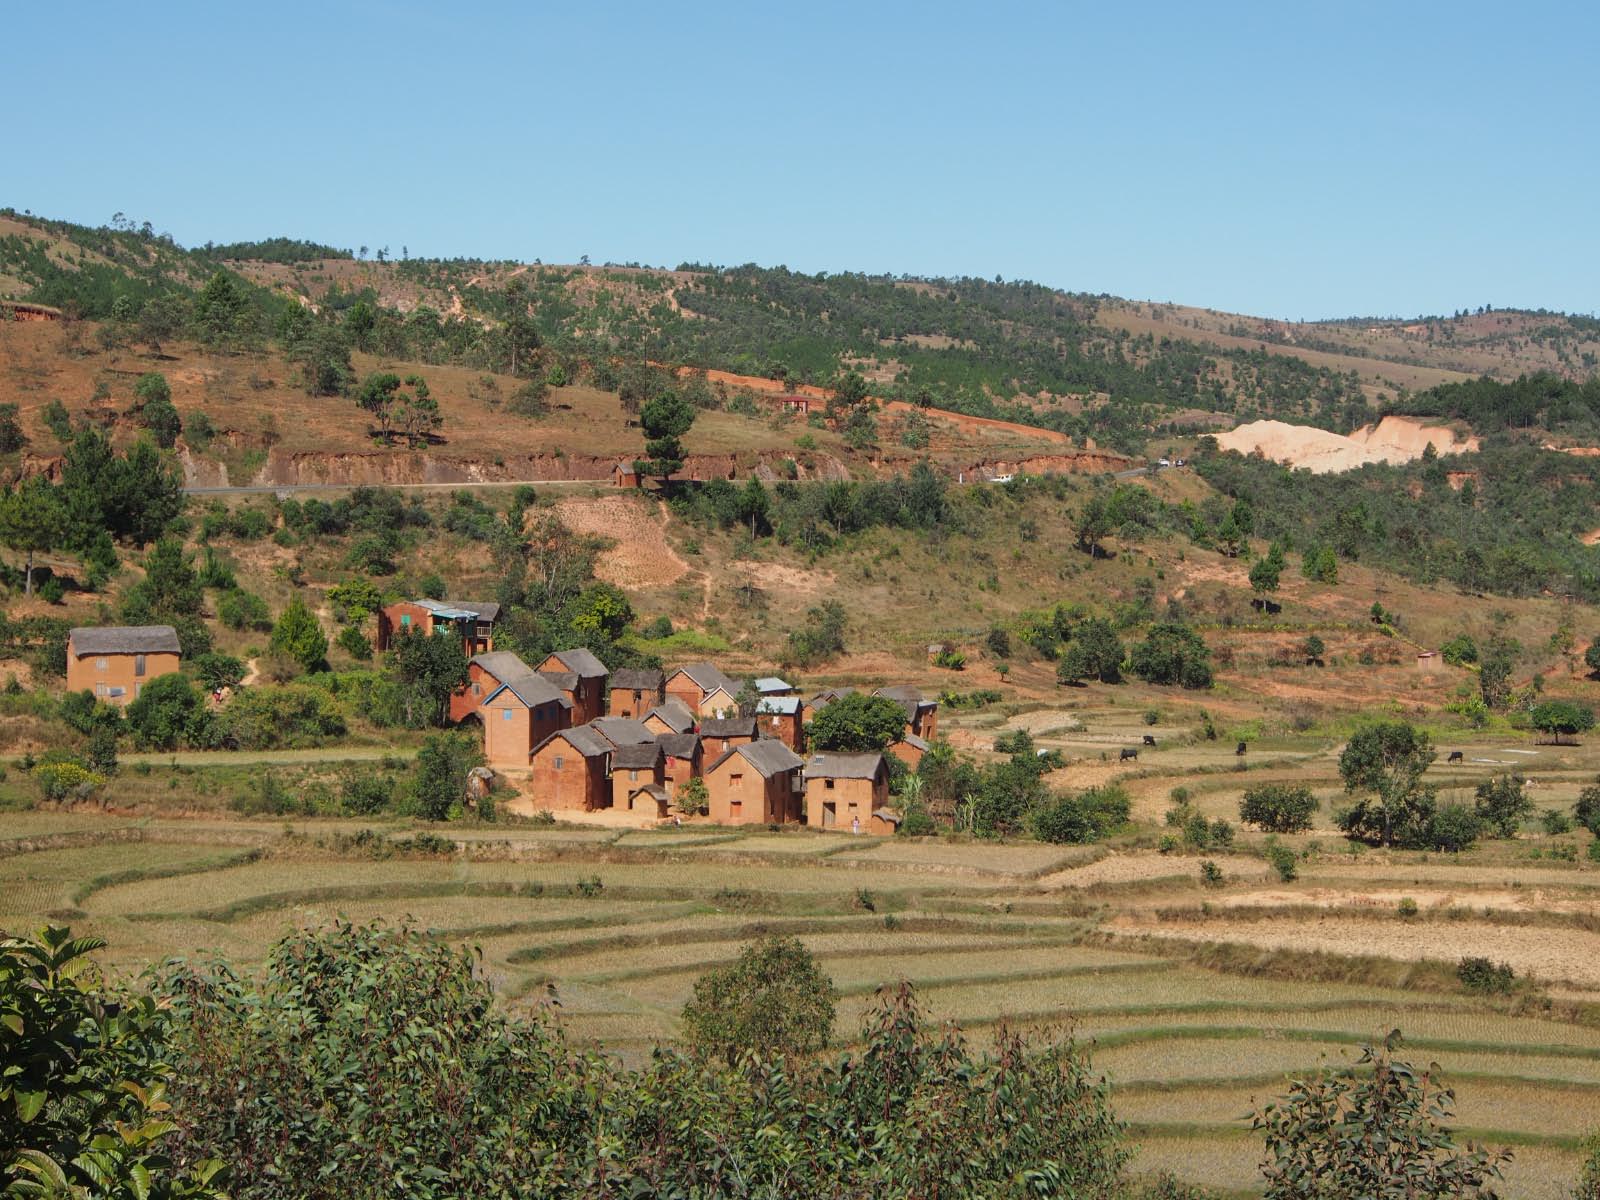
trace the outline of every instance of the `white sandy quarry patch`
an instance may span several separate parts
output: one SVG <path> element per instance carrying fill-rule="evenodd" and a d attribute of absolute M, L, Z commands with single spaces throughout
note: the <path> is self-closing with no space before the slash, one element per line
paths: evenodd
<path fill-rule="evenodd" d="M 1253 421 L 1216 436 L 1220 447 L 1246 454 L 1259 451 L 1267 458 L 1322 474 L 1354 469 L 1369 463 L 1404 463 L 1420 457 L 1430 443 L 1439 455 L 1477 450 L 1479 442 L 1476 437 L 1461 439 L 1448 427 L 1425 425 L 1408 417 L 1386 416 L 1375 426 L 1365 426 L 1346 436 L 1319 429 L 1272 420 Z"/>

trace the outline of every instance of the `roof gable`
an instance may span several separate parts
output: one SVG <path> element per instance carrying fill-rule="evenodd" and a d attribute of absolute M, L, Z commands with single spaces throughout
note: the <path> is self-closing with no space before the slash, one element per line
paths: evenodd
<path fill-rule="evenodd" d="M 704 774 L 710 775 L 731 759 L 736 757 L 741 758 L 765 778 L 802 767 L 805 762 L 782 742 L 775 738 L 733 746 L 705 768 Z"/>
<path fill-rule="evenodd" d="M 699 662 L 680 667 L 670 675 L 669 679 L 681 674 L 685 675 L 695 683 L 703 692 L 710 693 L 720 688 L 728 692 L 730 696 L 736 695 L 739 689 L 739 685 L 710 662 Z"/>
<path fill-rule="evenodd" d="M 544 739 L 531 753 L 537 755 L 553 742 L 559 740 L 563 741 L 585 758 L 602 757 L 613 752 L 613 746 L 597 733 L 586 726 L 579 726 L 568 729 L 556 731 Z"/>
<path fill-rule="evenodd" d="M 549 657 L 559 661 L 566 670 L 586 679 L 606 676 L 609 672 L 605 666 L 592 652 L 585 648 L 580 647 L 553 652 Z"/>
<path fill-rule="evenodd" d="M 646 712 L 644 719 L 655 717 L 677 733 L 684 733 L 693 729 L 696 721 L 695 714 L 675 698 L 670 698 Z"/>

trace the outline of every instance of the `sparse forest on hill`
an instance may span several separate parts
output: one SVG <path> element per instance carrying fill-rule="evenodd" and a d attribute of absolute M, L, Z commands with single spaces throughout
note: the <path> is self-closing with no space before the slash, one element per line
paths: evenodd
<path fill-rule="evenodd" d="M 287 237 L 186 250 L 146 227 L 122 220 L 99 230 L 11 214 L 0 242 L 0 291 L 101 319 L 115 318 L 145 337 L 176 336 L 204 282 L 225 268 L 239 290 L 232 328 L 211 332 L 246 346 L 275 341 L 327 386 L 339 385 L 339 363 L 352 350 L 439 364 L 571 377 L 578 361 L 616 355 L 813 384 L 830 384 L 853 369 L 865 374 L 874 393 L 933 407 L 1040 426 L 1134 452 L 1152 429 L 1188 432 L 1264 415 L 1347 432 L 1396 402 L 1403 411 L 1456 415 L 1457 400 L 1416 398 L 1403 373 L 1384 374 L 1385 358 L 1351 348 L 1314 355 L 1264 326 L 1247 339 L 1210 320 L 1129 321 L 1126 303 L 1019 282 L 799 274 L 782 268 L 589 268 L 365 256 Z M 1544 336 L 1559 328 L 1582 343 L 1593 332 L 1577 318 L 1544 317 Z M 1526 422 L 1487 418 L 1489 429 Z M 1591 355 L 1571 364 L 1592 375 Z"/>

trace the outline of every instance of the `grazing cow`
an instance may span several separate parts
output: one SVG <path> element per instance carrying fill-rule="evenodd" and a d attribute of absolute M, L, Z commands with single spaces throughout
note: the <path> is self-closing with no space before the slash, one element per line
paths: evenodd
<path fill-rule="evenodd" d="M 1235 754 L 1237 756 L 1244 756 L 1247 751 L 1247 742 L 1241 741 L 1237 743 Z"/>
<path fill-rule="evenodd" d="M 1463 752 L 1457 750 L 1449 752 L 1447 759 L 1447 763 L 1464 762 Z"/>
<path fill-rule="evenodd" d="M 1138 749 L 1130 747 L 1121 748 L 1119 761 L 1137 760 L 1138 756 Z"/>
<path fill-rule="evenodd" d="M 1153 747 L 1157 744 L 1154 735 L 1146 734 L 1143 737 L 1143 745 L 1149 747 Z"/>

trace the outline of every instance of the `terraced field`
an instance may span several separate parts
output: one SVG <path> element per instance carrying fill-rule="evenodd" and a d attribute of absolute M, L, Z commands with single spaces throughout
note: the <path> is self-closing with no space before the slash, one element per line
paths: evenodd
<path fill-rule="evenodd" d="M 1578 1140 L 1600 1121 L 1600 1024 L 1585 1023 L 1580 1005 L 1600 1000 L 1600 981 L 1581 970 L 1552 974 L 1551 1003 L 1479 998 L 1450 985 L 1452 956 L 1471 941 L 1590 953 L 1600 870 L 1561 861 L 1456 862 L 1416 855 L 1312 853 L 1296 883 L 1268 882 L 1264 862 L 1248 850 L 1217 857 L 1230 882 L 1202 891 L 1196 860 L 1128 846 L 1106 849 L 933 840 L 902 842 L 800 832 L 693 830 L 655 832 L 524 826 L 461 828 L 455 853 L 421 857 L 393 847 L 410 832 L 397 823 L 371 825 L 378 837 L 354 840 L 360 822 L 134 821 L 64 814 L 0 816 L 0 928 L 25 928 L 48 918 L 108 937 L 107 968 L 130 975 L 167 956 L 221 951 L 246 964 L 260 961 L 288 925 L 334 919 L 405 921 L 480 949 L 484 970 L 510 1006 L 556 1003 L 570 1032 L 634 1061 L 676 1032 L 677 1014 L 699 974 L 766 930 L 795 933 L 812 949 L 840 991 L 839 1041 L 852 1040 L 877 986 L 909 978 L 934 1019 L 958 1021 L 979 1041 L 999 1022 L 1063 1029 L 1089 1042 L 1140 1148 L 1135 1166 L 1249 1193 L 1261 1150 L 1240 1115 L 1282 1090 L 1288 1077 L 1355 1061 L 1362 1045 L 1400 1027 L 1414 1060 L 1438 1062 L 1458 1091 L 1460 1128 L 1515 1151 L 1507 1195 L 1556 1200 L 1575 1172 Z M 1392 948 L 1388 966 L 1318 971 L 1285 959 L 1268 944 L 1324 950 L 1323 965 Z M 1202 948 L 1233 942 L 1227 970 L 1205 968 Z M 1404 922 L 1392 913 L 1397 895 L 1419 898 L 1421 914 Z"/>

